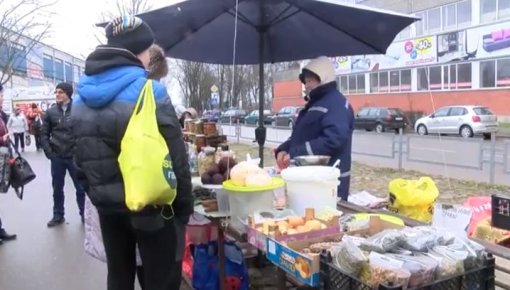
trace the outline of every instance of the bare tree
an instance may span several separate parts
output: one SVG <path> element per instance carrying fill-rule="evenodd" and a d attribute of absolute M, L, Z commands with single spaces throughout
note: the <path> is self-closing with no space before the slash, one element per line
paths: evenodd
<path fill-rule="evenodd" d="M 26 74 L 31 65 L 27 59 L 27 57 L 37 45 L 40 45 L 41 41 L 47 37 L 50 31 L 51 26 L 49 22 L 41 19 L 50 19 L 47 9 L 56 2 L 51 2 L 35 0 L 19 0 L 9 5 L 6 0 L 0 0 L 0 6 L 3 12 L 0 15 L 0 83 L 4 84 L 10 81 L 15 74 Z M 42 67 L 38 70 L 42 73 Z"/>
<path fill-rule="evenodd" d="M 209 108 L 210 95 L 211 91 L 210 90 L 217 80 L 214 72 L 214 66 L 202 63 L 179 60 L 175 60 L 176 74 L 176 78 L 179 84 L 185 103 L 189 106 L 193 107 L 199 111 Z"/>

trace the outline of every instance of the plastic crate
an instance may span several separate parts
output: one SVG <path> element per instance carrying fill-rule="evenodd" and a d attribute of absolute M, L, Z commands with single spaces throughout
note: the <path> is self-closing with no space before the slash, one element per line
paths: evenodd
<path fill-rule="evenodd" d="M 447 279 L 435 281 L 434 283 L 416 288 L 407 288 L 407 290 L 495 290 L 495 259 L 491 254 L 487 254 L 487 256 L 482 267 L 468 271 L 460 275 L 451 277 Z M 343 272 L 332 263 L 332 259 L 330 254 L 325 252 L 321 254 L 321 289 L 326 290 L 374 290 L 374 288 Z M 400 285 L 380 285 L 376 290 L 406 290 Z"/>
<path fill-rule="evenodd" d="M 501 229 L 510 230 L 510 196 L 506 196 L 494 194 L 492 196 L 492 226 L 496 227 Z"/>

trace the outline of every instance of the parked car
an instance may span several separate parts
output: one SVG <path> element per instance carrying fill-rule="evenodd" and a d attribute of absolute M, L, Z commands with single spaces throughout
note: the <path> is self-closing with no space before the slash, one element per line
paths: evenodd
<path fill-rule="evenodd" d="M 249 115 L 245 117 L 245 124 L 249 124 L 254 125 L 258 124 L 259 120 L 259 110 L 253 110 Z M 263 115 L 264 113 L 264 124 L 272 124 L 273 120 L 273 115 L 270 110 L 264 110 Z"/>
<path fill-rule="evenodd" d="M 218 110 L 211 110 L 204 112 L 204 113 L 202 117 L 202 121 L 203 120 L 207 122 L 218 122 L 221 116 L 221 112 Z"/>
<path fill-rule="evenodd" d="M 292 129 L 299 114 L 299 112 L 304 108 L 302 107 L 288 106 L 290 107 L 284 107 L 275 115 L 274 120 L 275 126 L 286 127 L 288 127 Z"/>
<path fill-rule="evenodd" d="M 450 134 L 459 135 L 466 138 L 481 134 L 486 138 L 490 138 L 491 133 L 494 133 L 498 131 L 498 125 L 497 118 L 489 108 L 481 106 L 454 106 L 442 107 L 432 114 L 416 121 L 415 130 L 419 135 L 436 134 Z"/>
<path fill-rule="evenodd" d="M 245 118 L 247 114 L 246 111 L 237 109 L 227 110 L 224 114 L 221 115 L 220 119 L 221 123 L 244 123 Z"/>
<path fill-rule="evenodd" d="M 354 122 L 355 129 L 363 129 L 369 131 L 373 130 L 379 133 L 381 133 L 387 130 L 394 130 L 397 132 L 401 129 L 405 129 L 409 123 L 403 112 L 399 108 L 377 107 L 367 107 L 363 108 L 356 114 Z"/>

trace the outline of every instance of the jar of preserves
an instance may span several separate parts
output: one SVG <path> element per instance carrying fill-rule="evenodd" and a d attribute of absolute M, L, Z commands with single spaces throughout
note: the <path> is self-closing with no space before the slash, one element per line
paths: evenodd
<path fill-rule="evenodd" d="M 204 124 L 204 129 L 206 137 L 207 136 L 216 136 L 217 134 L 217 130 L 216 123 L 210 122 L 208 122 Z"/>
<path fill-rule="evenodd" d="M 198 173 L 200 177 L 210 169 L 212 165 L 216 164 L 215 159 L 215 149 L 211 147 L 203 147 L 198 157 Z"/>
<path fill-rule="evenodd" d="M 201 120 L 195 122 L 195 133 L 198 134 L 203 135 L 201 134 L 206 135 L 204 132 L 204 124 Z"/>

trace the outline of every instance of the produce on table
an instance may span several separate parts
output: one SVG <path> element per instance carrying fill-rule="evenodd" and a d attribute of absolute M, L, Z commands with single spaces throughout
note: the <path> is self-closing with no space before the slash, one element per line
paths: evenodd
<path fill-rule="evenodd" d="M 241 162 L 233 167 L 230 172 L 230 178 L 233 184 L 237 186 L 247 186 L 247 178 L 250 183 L 254 183 L 258 186 L 270 185 L 272 183 L 272 179 L 268 180 L 268 179 L 265 180 L 261 177 L 252 178 L 255 176 L 264 175 L 270 176 L 266 171 L 255 164 L 245 161 Z M 266 182 L 271 181 L 266 184 L 261 184 L 258 182 Z"/>
<path fill-rule="evenodd" d="M 397 260 L 402 262 L 402 268 L 408 270 L 411 275 L 409 279 L 409 287 L 417 287 L 425 285 L 434 281 L 436 271 L 438 267 L 438 262 L 432 258 L 422 255 L 417 256 L 405 255 L 391 255 L 390 253 L 389 257 Z"/>
<path fill-rule="evenodd" d="M 364 265 L 360 276 L 361 280 L 370 285 L 376 290 L 381 284 L 403 285 L 403 289 L 406 289 L 411 275 L 409 271 L 402 268 L 402 263 L 396 260 L 374 252 L 369 254 L 369 260 L 368 267 Z"/>
<path fill-rule="evenodd" d="M 340 268 L 344 270 L 348 274 L 358 276 L 360 272 L 364 265 L 368 263 L 368 259 L 360 249 L 355 244 L 352 240 L 348 238 L 344 238 L 341 244 L 332 251 L 334 259 L 333 260 L 335 264 Z"/>
<path fill-rule="evenodd" d="M 361 243 L 361 249 L 368 251 L 373 251 L 381 253 L 386 253 L 398 247 L 402 244 L 404 240 L 404 236 L 401 230 L 388 229 L 390 230 L 385 230 L 370 237 Z"/>
<path fill-rule="evenodd" d="M 228 179 L 229 171 L 236 165 L 236 161 L 231 157 L 223 157 L 218 164 L 212 163 L 206 163 L 209 165 L 205 168 L 200 168 L 203 172 L 201 175 L 201 180 L 202 184 L 221 185 L 224 181 Z"/>
<path fill-rule="evenodd" d="M 249 218 L 249 224 L 251 224 L 251 226 L 255 226 L 256 230 L 266 235 L 270 235 L 274 234 L 285 235 L 289 235 L 314 231 L 325 229 L 328 227 L 321 221 L 314 218 L 307 221 L 305 221 L 305 218 L 297 216 L 289 216 L 283 220 L 266 219 L 261 225 L 253 225 L 250 221 L 253 220 L 253 217 Z"/>

